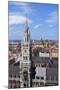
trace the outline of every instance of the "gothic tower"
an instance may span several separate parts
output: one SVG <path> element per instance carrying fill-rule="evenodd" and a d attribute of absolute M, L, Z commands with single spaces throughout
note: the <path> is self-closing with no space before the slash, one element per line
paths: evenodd
<path fill-rule="evenodd" d="M 21 66 L 21 72 L 20 76 L 22 81 L 21 86 L 22 87 L 30 87 L 30 68 L 31 64 L 30 55 L 30 34 L 28 24 L 28 22 L 27 19 L 25 25 L 24 38 L 21 44 L 22 57 Z"/>

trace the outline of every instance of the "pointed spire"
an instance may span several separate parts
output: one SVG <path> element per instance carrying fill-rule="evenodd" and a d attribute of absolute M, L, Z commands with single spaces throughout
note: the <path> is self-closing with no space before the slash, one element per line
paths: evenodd
<path fill-rule="evenodd" d="M 25 43 L 27 41 L 29 41 L 30 37 L 30 35 L 28 23 L 27 15 L 26 13 L 26 18 L 25 27 L 24 38 Z"/>
<path fill-rule="evenodd" d="M 27 31 L 29 29 L 28 22 L 27 14 L 26 13 L 26 17 L 25 26 L 25 31 Z"/>

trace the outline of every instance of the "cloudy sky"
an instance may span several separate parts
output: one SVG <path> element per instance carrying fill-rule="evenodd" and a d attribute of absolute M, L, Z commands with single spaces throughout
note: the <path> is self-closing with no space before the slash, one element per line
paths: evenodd
<path fill-rule="evenodd" d="M 48 4 L 34 3 L 29 3 L 19 2 L 13 1 L 9 1 L 8 6 L 9 21 L 9 40 L 19 40 L 23 39 L 23 34 L 25 29 L 26 17 L 27 15 L 27 17 L 29 28 L 31 35 L 31 39 L 40 40 L 41 38 L 44 39 L 57 40 L 58 38 L 58 5 L 56 4 Z"/>

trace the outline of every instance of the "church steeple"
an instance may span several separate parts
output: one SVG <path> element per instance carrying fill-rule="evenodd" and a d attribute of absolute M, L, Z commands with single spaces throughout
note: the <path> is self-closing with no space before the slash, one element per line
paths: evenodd
<path fill-rule="evenodd" d="M 28 24 L 28 20 L 26 16 L 25 28 L 24 35 L 24 42 L 29 42 L 30 40 L 30 33 Z"/>
<path fill-rule="evenodd" d="M 26 16 L 25 28 L 23 29 L 25 29 L 24 32 L 24 40 L 21 45 L 23 46 L 21 46 L 22 56 L 22 64 L 21 62 L 22 66 L 21 73 L 22 71 L 21 75 L 20 75 L 23 83 L 21 83 L 21 87 L 30 87 L 30 69 L 31 65 L 30 54 L 30 32 L 29 31 L 28 20 Z"/>

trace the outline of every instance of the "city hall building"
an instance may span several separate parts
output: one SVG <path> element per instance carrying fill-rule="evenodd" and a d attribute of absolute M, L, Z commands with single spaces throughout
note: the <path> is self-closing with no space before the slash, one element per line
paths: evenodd
<path fill-rule="evenodd" d="M 39 55 L 37 56 L 33 55 L 35 54 L 32 55 L 32 44 L 30 38 L 30 34 L 28 24 L 26 20 L 26 22 L 24 34 L 23 40 L 21 42 L 21 50 L 18 54 L 17 52 L 16 58 L 14 58 L 10 60 L 9 61 L 9 75 L 8 80 L 9 78 L 8 83 L 8 88 L 25 88 L 34 87 L 47 86 L 54 85 L 58 85 L 58 56 L 55 55 L 55 57 L 53 56 L 52 58 L 51 55 L 50 55 L 48 50 L 47 52 L 44 48 L 40 49 Z"/>

